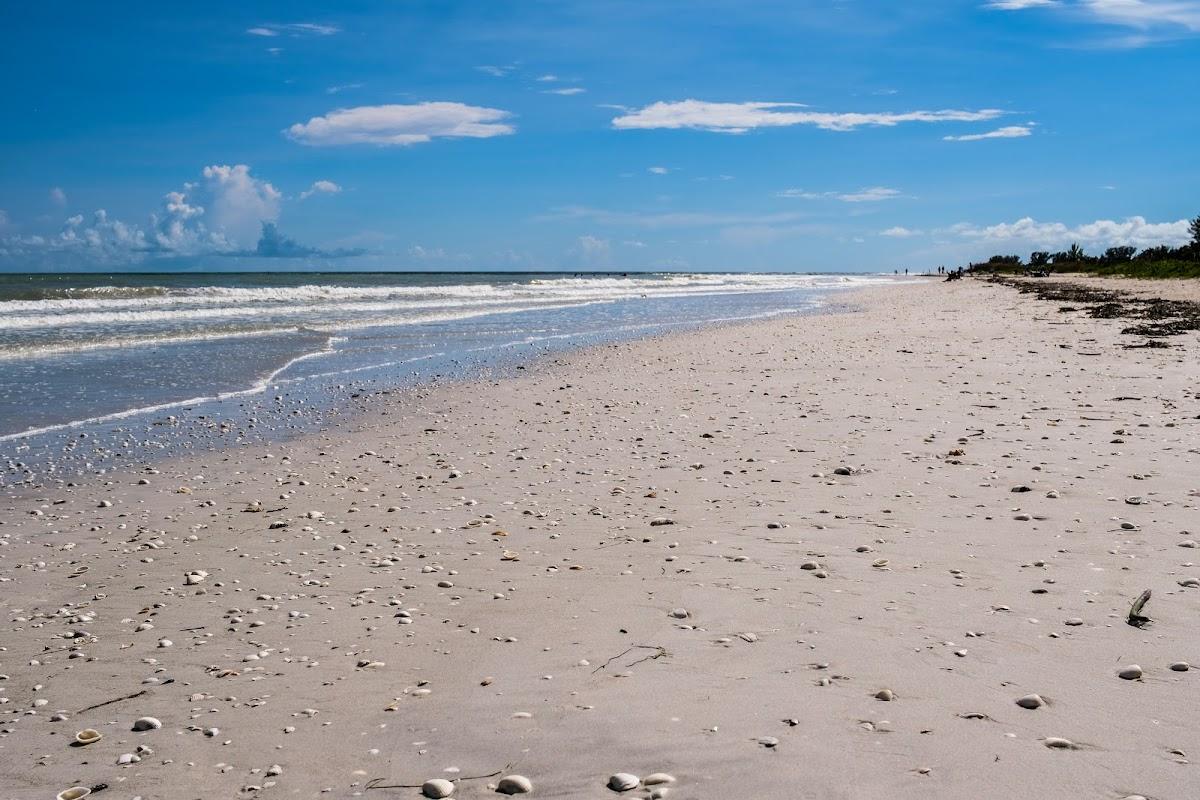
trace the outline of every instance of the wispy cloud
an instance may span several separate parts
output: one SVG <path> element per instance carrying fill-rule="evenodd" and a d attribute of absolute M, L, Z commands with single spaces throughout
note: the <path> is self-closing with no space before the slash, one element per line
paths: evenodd
<path fill-rule="evenodd" d="M 355 89 L 361 88 L 365 85 L 362 83 L 349 83 L 347 84 L 334 85 L 325 89 L 326 93 L 331 95 Z"/>
<path fill-rule="evenodd" d="M 304 200 L 317 194 L 336 194 L 342 192 L 342 187 L 334 182 L 327 180 L 318 180 L 313 183 L 309 189 L 300 193 L 299 199 Z"/>
<path fill-rule="evenodd" d="M 616 129 L 690 129 L 737 134 L 758 128 L 809 125 L 826 130 L 844 132 L 863 127 L 889 127 L 912 122 L 931 123 L 988 121 L 1002 116 L 1005 112 L 997 109 L 890 112 L 832 112 L 810 111 L 804 104 L 768 102 L 710 102 L 691 99 L 682 101 L 660 101 L 640 109 L 629 111 L 611 121 Z"/>
<path fill-rule="evenodd" d="M 478 71 L 493 77 L 501 78 L 506 77 L 515 70 L 516 65 L 481 65 L 476 67 Z"/>
<path fill-rule="evenodd" d="M 1071 227 L 1063 222 L 1040 222 L 1030 217 L 1024 217 L 1012 223 L 1001 223 L 982 227 L 963 222 L 945 231 L 964 238 L 995 242 L 1020 242 L 1046 247 L 1063 246 L 1075 242 L 1090 245 L 1108 246 L 1127 245 L 1145 247 L 1165 244 L 1178 246 L 1190 241 L 1189 221 L 1185 219 L 1172 222 L 1151 223 L 1141 216 L 1132 216 L 1120 221 L 1104 219 Z"/>
<path fill-rule="evenodd" d="M 64 190 L 60 187 L 54 187 L 50 190 L 49 195 L 51 202 L 60 207 L 67 205 L 67 196 Z"/>
<path fill-rule="evenodd" d="M 984 5 L 989 8 L 1004 10 L 1018 10 L 1032 8 L 1055 6 L 1059 4 L 1056 0 L 991 0 Z"/>
<path fill-rule="evenodd" d="M 984 133 L 961 135 L 950 135 L 942 137 L 944 141 L 968 142 L 990 139 L 1019 138 L 1032 136 L 1032 125 L 1021 125 L 1017 126 L 1008 126 Z"/>
<path fill-rule="evenodd" d="M 1007 11 L 1020 11 L 1029 9 L 1050 8 L 1101 24 L 1134 29 L 1138 34 L 1095 41 L 1084 41 L 1082 46 L 1121 47 L 1136 47 L 1200 32 L 1200 0 L 1075 0 L 1071 2 L 1056 0 L 992 0 L 984 5 L 989 8 Z"/>
<path fill-rule="evenodd" d="M 896 238 L 907 238 L 922 235 L 922 231 L 908 228 L 901 226 L 895 226 L 879 232 L 881 236 Z"/>
<path fill-rule="evenodd" d="M 543 90 L 541 93 L 565 96 L 572 96 L 582 94 L 586 92 L 586 89 L 579 87 L 564 87 L 555 89 Z"/>
<path fill-rule="evenodd" d="M 289 127 L 285 133 L 295 141 L 312 146 L 363 144 L 406 146 L 430 141 L 435 138 L 487 138 L 515 133 L 515 127 L 506 122 L 512 115 L 507 111 L 452 102 L 425 102 L 420 104 L 364 106 L 336 110 Z"/>
<path fill-rule="evenodd" d="M 735 212 L 697 212 L 617 211 L 581 206 L 567 206 L 552 211 L 539 217 L 539 221 L 585 220 L 601 225 L 624 226 L 652 229 L 715 226 L 779 225 L 807 219 L 807 215 L 800 212 L 781 212 L 760 214 Z"/>
<path fill-rule="evenodd" d="M 281 35 L 302 36 L 327 36 L 339 33 L 342 29 L 335 25 L 312 23 L 286 23 L 282 24 L 265 24 L 247 29 L 246 34 L 263 37 L 276 37 Z"/>
<path fill-rule="evenodd" d="M 662 166 L 652 166 L 647 168 L 647 171 L 653 174 L 660 175 L 664 175 L 669 172 L 669 168 Z"/>
<path fill-rule="evenodd" d="M 899 198 L 903 196 L 899 190 L 877 186 L 875 187 L 867 187 L 853 192 L 814 192 L 795 188 L 783 190 L 777 193 L 778 197 L 808 199 L 833 199 L 849 203 L 875 202 Z"/>

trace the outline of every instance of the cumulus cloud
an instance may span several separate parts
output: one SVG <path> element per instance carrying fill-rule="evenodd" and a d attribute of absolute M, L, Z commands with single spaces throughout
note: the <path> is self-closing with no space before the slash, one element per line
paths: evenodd
<path fill-rule="evenodd" d="M 949 232 L 965 238 L 993 242 L 1021 242 L 1044 247 L 1066 246 L 1073 242 L 1096 246 L 1133 246 L 1141 248 L 1162 245 L 1178 246 L 1190 242 L 1189 221 L 1185 219 L 1172 222 L 1151 223 L 1141 216 L 1132 216 L 1121 221 L 1099 220 L 1073 227 L 1061 222 L 1039 222 L 1030 217 L 1024 217 L 1012 223 L 1002 223 L 981 227 L 966 222 L 949 228 Z"/>
<path fill-rule="evenodd" d="M 460 138 L 486 138 L 515 133 L 515 128 L 506 122 L 512 115 L 507 111 L 452 102 L 425 102 L 411 105 L 394 104 L 337 109 L 323 116 L 313 117 L 306 123 L 296 123 L 285 131 L 293 140 L 309 146 L 325 146 L 354 144 L 395 145 L 403 146 L 427 142 L 437 137 Z"/>
<path fill-rule="evenodd" d="M 902 226 L 895 226 L 879 232 L 881 236 L 896 238 L 906 238 L 921 235 L 922 231 L 907 228 Z"/>
<path fill-rule="evenodd" d="M 964 142 L 991 139 L 1029 137 L 1032 133 L 1032 125 L 1020 125 L 1018 126 L 1008 126 L 984 133 L 963 135 L 950 135 L 942 137 L 944 141 L 951 141 Z"/>
<path fill-rule="evenodd" d="M 266 24 L 246 29 L 246 34 L 263 37 L 276 37 L 284 34 L 294 36 L 327 36 L 339 33 L 341 28 L 334 25 L 311 23 L 287 23 L 283 24 Z"/>
<path fill-rule="evenodd" d="M 318 180 L 313 183 L 309 189 L 301 192 L 299 196 L 299 200 L 304 200 L 314 195 L 322 193 L 334 194 L 342 192 L 342 187 L 334 182 L 326 180 Z"/>
<path fill-rule="evenodd" d="M 691 99 L 671 102 L 659 101 L 640 109 L 629 110 L 611 121 L 616 129 L 690 129 L 739 134 L 756 128 L 808 125 L 826 130 L 844 132 L 863 127 L 888 127 L 911 122 L 933 123 L 986 121 L 1000 117 L 1004 112 L 998 109 L 891 112 L 826 112 L 806 110 L 806 105 L 794 103 L 756 102 L 710 102 Z"/>
<path fill-rule="evenodd" d="M 184 184 L 180 189 L 164 194 L 161 204 L 142 225 L 113 218 L 101 208 L 87 217 L 79 213 L 68 218 L 56 234 L 0 236 L 0 259 L 21 259 L 21 263 L 44 264 L 60 267 L 69 264 L 130 264 L 150 259 L 205 256 L 284 257 L 360 255 L 362 251 L 323 251 L 304 246 L 282 235 L 274 225 L 280 214 L 282 195 L 272 184 L 253 175 L 247 165 L 209 165 L 202 170 L 198 180 Z"/>
<path fill-rule="evenodd" d="M 777 192 L 778 196 L 788 198 L 813 199 L 835 199 L 847 203 L 875 202 L 900 198 L 903 194 L 898 190 L 886 187 L 875 186 L 877 187 L 867 187 L 853 192 L 813 192 L 800 189 L 788 189 Z"/>

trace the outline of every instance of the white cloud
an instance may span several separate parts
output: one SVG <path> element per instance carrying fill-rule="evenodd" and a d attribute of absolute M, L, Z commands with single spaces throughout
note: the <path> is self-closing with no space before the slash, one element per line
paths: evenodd
<path fill-rule="evenodd" d="M 583 262 L 592 265 L 600 265 L 608 262 L 611 250 L 609 240 L 589 235 L 583 235 L 578 238 L 578 246 Z"/>
<path fill-rule="evenodd" d="M 1072 227 L 1060 222 L 1039 222 L 1027 216 L 1012 223 L 1003 223 L 982 227 L 966 223 L 953 226 L 948 232 L 967 238 L 992 242 L 1021 242 L 1044 247 L 1066 246 L 1073 242 L 1096 246 L 1132 245 L 1138 247 L 1150 247 L 1164 244 L 1177 246 L 1190 242 L 1189 221 L 1185 219 L 1172 222 L 1150 223 L 1142 216 L 1131 216 L 1122 221 L 1100 220 Z"/>
<path fill-rule="evenodd" d="M 203 169 L 200 180 L 187 183 L 179 190 L 166 193 L 159 209 L 150 215 L 147 225 L 141 226 L 111 218 L 104 209 L 96 210 L 87 221 L 82 214 L 70 216 L 57 234 L 45 236 L 8 237 L 0 241 L 0 255 L 74 254 L 85 261 L 123 263 L 140 260 L 150 255 L 168 255 L 183 256 L 235 252 L 254 247 L 264 222 L 273 222 L 278 218 L 281 195 L 270 183 L 253 177 L 247 165 L 211 165 Z"/>
<path fill-rule="evenodd" d="M 579 87 L 566 87 L 554 89 L 545 90 L 541 93 L 565 96 L 575 96 L 586 92 L 586 89 Z"/>
<path fill-rule="evenodd" d="M 881 236 L 897 238 L 907 238 L 920 235 L 923 233 L 919 230 L 909 229 L 902 226 L 895 226 L 879 232 Z"/>
<path fill-rule="evenodd" d="M 335 194 L 342 192 L 342 187 L 334 182 L 326 180 L 318 180 L 313 183 L 309 189 L 300 193 L 299 199 L 304 200 L 316 194 L 323 193 Z"/>
<path fill-rule="evenodd" d="M 1059 4 L 1056 0 L 992 0 L 986 4 L 987 7 L 1002 10 L 1018 10 L 1030 8 L 1054 6 Z"/>
<path fill-rule="evenodd" d="M 967 122 L 992 120 L 1005 113 L 999 109 L 892 112 L 823 112 L 804 110 L 807 106 L 795 103 L 752 102 L 732 103 L 709 102 L 690 99 L 676 102 L 657 102 L 643 108 L 627 112 L 611 121 L 614 127 L 620 129 L 692 129 L 728 133 L 742 133 L 756 128 L 808 125 L 831 131 L 849 131 L 866 126 L 889 127 L 908 122 Z"/>
<path fill-rule="evenodd" d="M 648 167 L 647 171 L 653 174 L 660 175 L 664 175 L 668 173 L 669 169 L 665 167 L 661 166 L 652 166 Z"/>
<path fill-rule="evenodd" d="M 294 124 L 285 132 L 293 139 L 303 144 L 317 146 L 356 144 L 395 145 L 403 146 L 430 141 L 436 137 L 453 137 L 485 138 L 514 133 L 515 127 L 502 121 L 512 116 L 508 111 L 467 105 L 455 102 L 425 102 L 420 104 L 364 106 L 336 110 L 303 123 Z"/>
<path fill-rule="evenodd" d="M 339 33 L 341 28 L 333 25 L 310 23 L 288 23 L 284 24 L 265 24 L 247 29 L 246 34 L 263 37 L 274 37 L 284 34 L 295 36 L 327 36 Z"/>
<path fill-rule="evenodd" d="M 426 261 L 437 261 L 444 260 L 449 256 L 443 248 L 427 248 L 420 245 L 414 245 L 408 249 L 409 256 L 415 259 Z"/>
<path fill-rule="evenodd" d="M 555 82 L 559 80 L 558 76 L 551 74 L 545 74 L 535 78 L 539 82 Z"/>
<path fill-rule="evenodd" d="M 282 194 L 268 182 L 257 179 L 250 175 L 250 167 L 243 165 L 216 165 L 205 167 L 202 173 L 204 180 L 199 184 L 190 184 L 185 187 L 195 197 L 206 204 L 209 225 L 236 244 L 249 247 L 256 242 L 263 222 L 277 220 Z"/>
<path fill-rule="evenodd" d="M 1032 135 L 1032 125 L 1020 125 L 1018 126 L 1008 126 L 984 133 L 953 136 L 953 135 L 944 136 L 942 140 L 962 142 L 1004 138 L 1020 138 Z"/>
<path fill-rule="evenodd" d="M 349 84 L 334 85 L 329 87 L 325 90 L 327 94 L 337 94 L 341 92 L 355 89 L 363 87 L 364 83 L 347 83 Z"/>
<path fill-rule="evenodd" d="M 1200 32 L 1200 3 L 1192 0 L 1082 0 L 1082 6 L 1101 21 L 1142 29 L 1165 25 L 1184 27 L 1191 31 Z"/>
<path fill-rule="evenodd" d="M 808 199 L 834 199 L 849 203 L 874 202 L 895 199 L 903 196 L 899 190 L 877 186 L 875 187 L 868 187 L 852 192 L 813 192 L 795 188 L 783 190 L 777 193 L 778 197 Z"/>
<path fill-rule="evenodd" d="M 500 66 L 494 65 L 484 65 L 476 67 L 477 70 L 493 77 L 502 78 L 507 76 L 515 69 L 515 65 L 504 65 Z"/>
<path fill-rule="evenodd" d="M 53 187 L 49 193 L 50 200 L 56 205 L 61 207 L 67 205 L 67 196 L 64 190 L 59 187 Z"/>
<path fill-rule="evenodd" d="M 614 211 L 583 206 L 567 206 L 537 218 L 541 221 L 586 220 L 602 225 L 639 227 L 649 229 L 698 227 L 711 226 L 763 226 L 789 223 L 808 218 L 806 214 L 799 212 L 780 212 L 761 214 L 730 212 L 662 212 Z"/>

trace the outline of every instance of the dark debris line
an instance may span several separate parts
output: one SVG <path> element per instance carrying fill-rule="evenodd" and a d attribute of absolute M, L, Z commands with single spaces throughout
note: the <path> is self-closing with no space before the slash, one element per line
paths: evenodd
<path fill-rule="evenodd" d="M 1061 307 L 1060 311 L 1083 311 L 1093 318 L 1139 320 L 1139 324 L 1127 326 L 1121 330 L 1121 334 L 1146 337 L 1152 341 L 1127 347 L 1170 347 L 1168 343 L 1154 340 L 1200 330 L 1200 303 L 1136 297 L 1113 289 L 1099 289 L 1075 283 L 1053 283 L 999 276 L 993 276 L 987 281 L 1012 287 L 1024 294 L 1035 294 L 1040 300 L 1073 304 Z"/>

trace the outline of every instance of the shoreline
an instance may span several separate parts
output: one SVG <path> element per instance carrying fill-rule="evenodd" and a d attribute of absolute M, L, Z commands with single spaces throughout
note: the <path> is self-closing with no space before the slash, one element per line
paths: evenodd
<path fill-rule="evenodd" d="M 673 797 L 1184 797 L 1198 777 L 1187 757 L 1197 730 L 1187 705 L 1200 674 L 1168 666 L 1200 659 L 1192 624 L 1200 607 L 1195 555 L 1200 402 L 1192 391 L 1197 335 L 1177 335 L 1174 349 L 1124 349 L 1118 322 L 1065 312 L 1006 287 L 963 281 L 856 290 L 837 296 L 860 309 L 728 325 L 550 354 L 515 376 L 364 396 L 361 413 L 290 442 L 208 453 L 34 490 L 5 489 L 0 570 L 5 626 L 0 654 L 0 797 L 50 796 L 68 786 L 107 783 L 115 796 L 421 796 L 418 789 L 373 790 L 370 785 L 462 778 L 454 797 L 494 797 L 495 769 L 528 776 L 538 797 L 606 796 L 611 773 L 671 773 Z M 1151 587 L 1144 631 L 1123 623 L 1131 599 Z M 86 726 L 105 737 L 80 749 L 66 743 Z M 79 709 L 145 689 L 146 694 L 86 712 Z M 129 730 L 144 715 L 160 719 L 162 729 Z M 115 763 L 140 745 L 153 750 L 127 766 Z M 1014 702 L 1032 693 L 1049 702 L 1032 710 Z M 1116 672 L 1136 662 L 1143 676 L 1125 681 Z"/>

